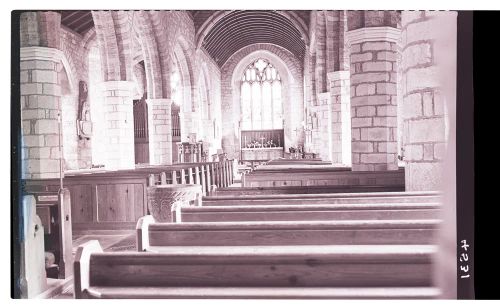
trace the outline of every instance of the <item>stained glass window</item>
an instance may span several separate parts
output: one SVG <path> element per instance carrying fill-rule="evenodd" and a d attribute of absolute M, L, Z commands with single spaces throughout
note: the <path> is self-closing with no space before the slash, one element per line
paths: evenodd
<path fill-rule="evenodd" d="M 282 88 L 281 83 L 281 79 L 277 70 L 271 63 L 263 59 L 258 59 L 249 65 L 242 76 L 241 91 L 242 130 L 283 129 L 283 111 L 281 94 Z"/>

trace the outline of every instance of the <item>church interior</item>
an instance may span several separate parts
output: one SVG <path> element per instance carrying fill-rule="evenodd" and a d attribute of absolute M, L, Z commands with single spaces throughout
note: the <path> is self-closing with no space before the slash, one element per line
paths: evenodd
<path fill-rule="evenodd" d="M 457 54 L 457 11 L 246 10 L 62 11 L 26 11 L 19 14 L 19 64 L 20 104 L 19 139 L 21 194 L 18 206 L 19 242 L 17 265 L 19 276 L 14 282 L 17 298 L 124 298 L 405 299 L 456 298 L 455 161 L 456 60 Z"/>

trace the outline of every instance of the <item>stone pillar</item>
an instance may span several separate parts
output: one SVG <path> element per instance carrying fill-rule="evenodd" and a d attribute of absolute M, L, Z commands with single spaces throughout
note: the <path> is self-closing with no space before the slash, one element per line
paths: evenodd
<path fill-rule="evenodd" d="M 331 126 L 332 148 L 332 163 L 336 165 L 351 165 L 351 126 L 350 103 L 350 76 L 349 71 L 336 71 L 328 73 L 328 77 L 330 84 L 330 88 L 332 108 L 332 128 Z"/>
<path fill-rule="evenodd" d="M 103 91 L 103 100 L 105 107 L 104 120 L 106 128 L 106 146 L 107 156 L 106 169 L 120 169 L 135 168 L 134 144 L 133 109 L 132 93 L 133 83 L 126 81 L 108 81 L 102 83 Z"/>
<path fill-rule="evenodd" d="M 457 244 L 462 245 L 457 241 L 456 206 L 456 112 L 457 38 L 457 12 L 402 11 L 402 43 L 403 115 L 403 137 L 405 169 L 405 186 L 407 191 L 421 191 L 440 190 L 444 191 L 442 202 L 443 206 L 440 217 L 443 221 L 438 236 L 438 250 L 435 258 L 434 279 L 441 292 L 441 298 L 450 299 L 457 299 L 457 280 L 465 280 L 457 276 Z M 443 180 L 443 172 L 447 177 Z"/>
<path fill-rule="evenodd" d="M 311 125 L 311 137 L 312 151 L 318 154 L 321 159 L 325 161 L 331 161 L 332 159 L 332 109 L 331 97 L 329 92 L 317 94 L 318 100 L 318 105 L 311 106 L 310 109 L 312 113 L 311 121 L 309 125 Z"/>
<path fill-rule="evenodd" d="M 347 32 L 347 36 L 350 44 L 351 75 L 350 77 L 351 87 L 352 171 L 359 171 L 397 170 L 397 92 L 396 88 L 397 78 L 397 43 L 400 33 L 395 27 L 373 27 L 361 28 Z"/>
<path fill-rule="evenodd" d="M 40 47 L 23 47 L 20 51 L 21 114 L 22 126 L 22 179 L 60 178 L 60 154 L 59 143 L 62 151 L 62 138 L 60 139 L 59 117 L 61 108 L 61 88 L 58 74 L 62 69 L 61 60 L 64 56 L 60 50 L 54 48 Z"/>
<path fill-rule="evenodd" d="M 402 81 L 403 105 L 402 109 L 403 121 L 404 160 L 406 164 L 405 177 L 405 186 L 407 191 L 425 191 L 441 189 L 442 160 L 445 153 L 445 141 L 446 137 L 445 130 L 445 100 L 442 93 L 439 65 L 436 61 L 435 47 L 436 39 L 440 34 L 438 30 L 441 26 L 434 12 L 404 12 L 402 16 Z M 449 52 L 456 52 L 456 48 L 450 48 Z"/>
<path fill-rule="evenodd" d="M 172 133 L 171 110 L 171 99 L 147 99 L 148 109 L 148 121 L 149 143 L 149 147 L 150 165 L 168 165 L 172 164 Z"/>

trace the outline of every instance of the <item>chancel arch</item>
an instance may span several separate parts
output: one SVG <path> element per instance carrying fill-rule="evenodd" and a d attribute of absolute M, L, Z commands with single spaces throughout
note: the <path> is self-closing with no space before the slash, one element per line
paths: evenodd
<path fill-rule="evenodd" d="M 243 75 L 251 65 L 261 60 L 271 64 L 279 76 L 279 81 L 281 89 L 281 94 L 280 99 L 282 103 L 283 111 L 281 128 L 277 129 L 283 129 L 283 143 L 278 143 L 286 150 L 290 147 L 299 145 L 300 134 L 295 131 L 300 125 L 303 117 L 303 97 L 302 72 L 299 61 L 294 57 L 292 53 L 278 46 L 270 44 L 254 44 L 240 50 L 230 58 L 222 68 L 222 88 L 227 91 L 222 93 L 222 116 L 233 120 L 223 120 L 223 149 L 236 158 L 241 158 L 242 139 L 241 135 L 241 131 L 248 127 L 248 121 L 244 120 L 242 116 L 242 95 Z M 298 111 L 289 111 L 292 109 L 301 109 Z M 273 119 L 273 121 L 278 121 L 280 119 Z M 277 122 L 275 126 L 279 126 Z"/>

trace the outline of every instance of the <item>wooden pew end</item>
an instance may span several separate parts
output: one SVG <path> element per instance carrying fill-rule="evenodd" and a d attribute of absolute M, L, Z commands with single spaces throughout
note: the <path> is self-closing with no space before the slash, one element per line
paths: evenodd
<path fill-rule="evenodd" d="M 149 226 L 150 224 L 155 222 L 153 216 L 151 215 L 147 215 L 140 218 L 139 219 L 136 228 L 136 238 L 137 250 L 140 252 L 146 251 L 147 248 L 149 248 Z"/>
<path fill-rule="evenodd" d="M 90 285 L 90 256 L 94 253 L 102 253 L 103 251 L 100 244 L 97 240 L 91 240 L 78 247 L 75 255 L 74 266 L 74 298 L 79 299 L 86 298 L 86 291 Z"/>

